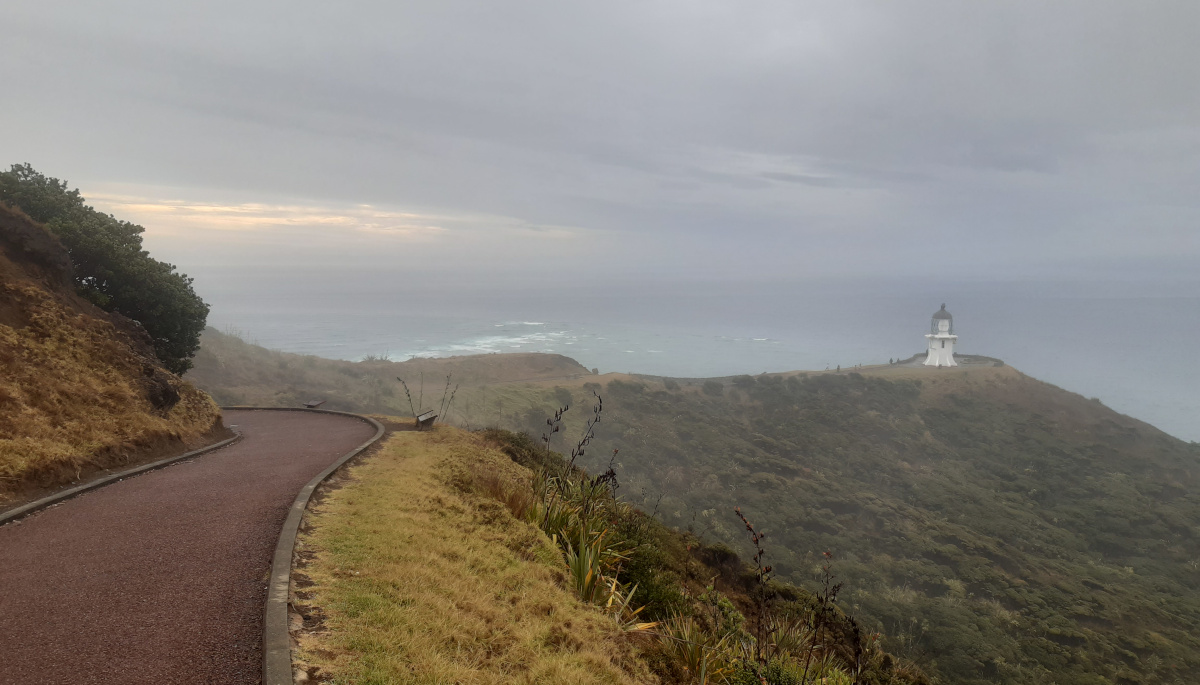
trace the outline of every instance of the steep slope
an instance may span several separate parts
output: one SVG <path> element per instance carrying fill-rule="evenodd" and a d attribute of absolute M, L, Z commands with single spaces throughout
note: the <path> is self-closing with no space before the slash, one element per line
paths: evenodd
<path fill-rule="evenodd" d="M 0 503 L 29 488 L 53 486 L 82 477 L 95 470 L 122 464 L 149 453 L 181 448 L 197 442 L 219 427 L 219 410 L 209 397 L 164 369 L 157 359 L 146 335 L 134 322 L 103 312 L 75 295 L 71 287 L 69 256 L 57 239 L 20 212 L 0 205 Z"/>
<path fill-rule="evenodd" d="M 1194 683 L 1200 675 L 1200 497 L 1200 446 L 1179 441 L 1143 423 L 1006 367 L 955 370 L 883 369 L 875 373 L 766 375 L 684 386 L 668 379 L 630 379 L 541 390 L 541 405 L 522 418 L 522 427 L 539 436 L 547 409 L 564 401 L 581 402 L 592 389 L 604 393 L 605 414 L 597 456 L 619 447 L 624 491 L 643 492 L 665 521 L 746 551 L 732 508 L 738 505 L 770 532 L 770 558 L 782 577 L 812 587 L 823 551 L 833 551 L 849 605 L 890 636 L 888 645 L 955 683 Z M 607 459 L 584 459 L 585 468 L 601 468 Z M 569 436 L 584 417 L 574 416 Z"/>
<path fill-rule="evenodd" d="M 724 547 L 707 548 L 691 536 L 671 531 L 630 506 L 613 500 L 607 487 L 541 489 L 547 471 L 591 483 L 584 474 L 566 475 L 564 457 L 547 453 L 526 437 L 495 430 L 471 433 L 444 426 L 432 431 L 401 431 L 326 488 L 306 518 L 294 579 L 300 661 L 316 682 L 595 683 L 649 683 L 691 685 L 698 682 L 695 655 L 705 654 L 709 683 L 758 684 L 743 648 L 755 640 L 757 582 L 755 572 Z M 768 649 L 770 682 L 818 685 L 929 685 L 921 671 L 885 652 L 837 610 L 813 617 L 813 598 L 788 586 L 770 583 L 771 611 L 783 627 Z M 636 615 L 607 599 L 634 586 L 653 589 Z M 590 520 L 604 521 L 604 534 L 578 536 L 569 530 Z M 587 553 L 603 547 L 615 556 L 605 563 Z M 580 564 L 576 549 L 595 562 Z M 592 586 L 597 572 L 606 580 Z"/>

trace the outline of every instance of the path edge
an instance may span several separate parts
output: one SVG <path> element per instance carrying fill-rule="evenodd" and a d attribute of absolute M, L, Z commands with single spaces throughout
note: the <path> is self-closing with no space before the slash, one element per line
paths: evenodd
<path fill-rule="evenodd" d="M 0 513 L 0 527 L 58 503 L 129 477 L 170 465 L 176 462 L 223 448 L 240 440 L 243 436 L 239 433 L 233 437 L 178 455 L 132 468 L 34 501 L 7 511 Z"/>
<path fill-rule="evenodd" d="M 262 685 L 293 685 L 293 670 L 291 652 L 291 638 L 288 628 L 288 611 L 293 553 L 300 525 L 308 503 L 315 489 L 349 460 L 377 442 L 387 431 L 379 421 L 364 415 L 330 410 L 280 407 L 258 407 L 230 406 L 221 410 L 266 411 L 294 411 L 348 416 L 365 422 L 377 428 L 375 435 L 334 462 L 303 487 L 294 499 L 280 533 L 274 552 L 264 614 Z"/>

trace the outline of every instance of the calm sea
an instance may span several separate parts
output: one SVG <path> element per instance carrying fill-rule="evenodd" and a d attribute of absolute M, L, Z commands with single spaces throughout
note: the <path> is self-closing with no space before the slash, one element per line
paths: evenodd
<path fill-rule="evenodd" d="M 1195 290 L 1167 297 L 1153 286 L 1065 284 L 953 284 L 927 288 L 895 283 L 688 284 L 654 283 L 539 289 L 456 286 L 423 288 L 382 275 L 310 277 L 301 282 L 243 273 L 198 275 L 196 287 L 211 305 L 210 326 L 238 331 L 246 338 L 273 349 L 351 360 L 384 353 L 392 358 L 534 351 L 566 354 L 592 369 L 682 377 L 698 377 L 882 363 L 922 351 L 930 317 L 943 301 L 953 314 L 962 352 L 998 357 L 1030 375 L 1104 403 L 1186 440 L 1200 441 L 1200 294 Z"/>

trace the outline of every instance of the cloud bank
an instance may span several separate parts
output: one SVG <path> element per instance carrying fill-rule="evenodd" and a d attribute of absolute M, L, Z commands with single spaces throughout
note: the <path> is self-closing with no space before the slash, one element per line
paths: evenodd
<path fill-rule="evenodd" d="M 455 272 L 598 273 L 661 277 L 702 274 L 715 279 L 839 277 L 1192 280 L 1200 251 L 1200 45 L 1194 39 L 1200 5 L 1187 2 L 806 2 L 414 3 L 213 2 L 196 5 L 125 0 L 99 6 L 53 2 L 9 2 L 0 11 L 7 30 L 6 103 L 0 112 L 6 155 L 76 184 L 99 204 L 143 222 L 173 261 L 218 260 L 228 244 L 275 244 L 291 261 L 387 262 L 411 246 L 415 267 Z"/>

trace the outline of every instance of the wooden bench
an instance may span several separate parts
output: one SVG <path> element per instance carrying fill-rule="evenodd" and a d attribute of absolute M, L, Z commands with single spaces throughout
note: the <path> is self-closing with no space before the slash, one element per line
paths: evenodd
<path fill-rule="evenodd" d="M 418 430 L 423 430 L 432 428 L 437 416 L 431 409 L 420 414 L 416 418 L 416 426 Z"/>

